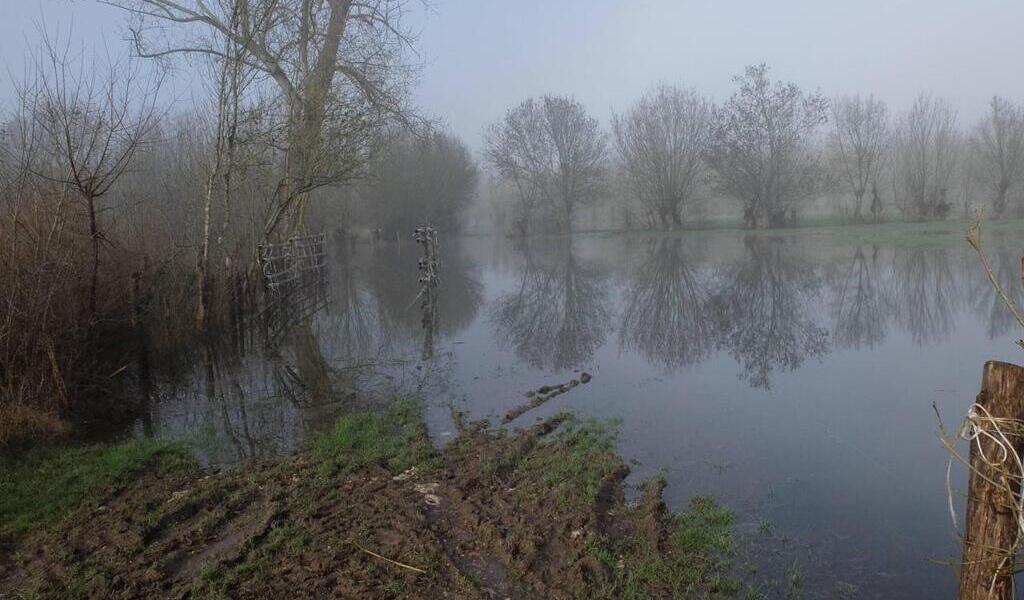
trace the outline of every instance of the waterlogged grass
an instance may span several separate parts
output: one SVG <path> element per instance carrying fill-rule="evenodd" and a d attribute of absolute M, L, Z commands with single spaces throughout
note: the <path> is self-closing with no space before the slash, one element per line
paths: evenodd
<path fill-rule="evenodd" d="M 970 222 L 965 220 L 950 220 L 946 221 L 912 222 L 888 222 L 876 224 L 851 224 L 801 228 L 786 230 L 765 230 L 766 234 L 778 233 L 814 236 L 819 235 L 828 235 L 837 242 L 855 245 L 875 245 L 883 247 L 916 248 L 935 248 L 962 246 L 966 244 L 966 232 Z M 1024 220 L 1015 219 L 1011 220 L 985 221 L 982 227 L 987 242 L 997 245 L 1006 242 L 1016 243 L 1024 231 Z"/>
<path fill-rule="evenodd" d="M 413 400 L 399 400 L 383 414 L 369 413 L 354 413 L 340 417 L 331 430 L 319 436 L 313 444 L 315 456 L 321 462 L 321 474 L 326 477 L 374 466 L 383 467 L 395 475 L 414 466 L 424 467 L 438 464 L 439 458 L 428 438 L 421 416 L 421 405 Z"/>
<path fill-rule="evenodd" d="M 516 492 L 527 495 L 545 494 L 554 489 L 557 500 L 567 506 L 581 509 L 590 505 L 596 497 L 602 479 L 622 465 L 622 460 L 616 449 L 617 434 L 612 423 L 593 421 L 577 421 L 569 415 L 561 415 L 567 419 L 562 428 L 550 443 L 556 447 L 554 452 L 533 452 L 517 465 L 517 470 L 534 475 L 524 479 L 526 485 L 520 485 Z"/>
<path fill-rule="evenodd" d="M 729 574 L 733 543 L 732 537 L 733 515 L 710 498 L 698 497 L 693 499 L 690 510 L 686 512 L 667 516 L 670 521 L 668 538 L 660 549 L 655 541 L 639 536 L 617 546 L 600 536 L 593 538 L 588 545 L 590 555 L 603 564 L 611 575 L 597 591 L 597 598 L 611 598 L 628 600 L 655 597 L 710 599 L 734 598 L 740 586 Z"/>
<path fill-rule="evenodd" d="M 738 225 L 727 227 L 712 227 L 680 230 L 674 233 L 690 237 L 701 235 L 716 235 L 724 232 L 748 235 L 798 237 L 814 237 L 824 236 L 838 244 L 861 245 L 876 245 L 882 247 L 915 248 L 937 248 L 961 246 L 965 244 L 966 230 L 973 220 L 957 219 L 918 222 L 906 221 L 886 221 L 879 223 L 844 223 L 837 219 L 804 220 L 798 226 L 757 230 L 744 229 Z M 1008 244 L 1018 245 L 1020 238 L 1024 233 L 1024 219 L 983 220 L 982 229 L 986 243 L 995 245 Z M 667 235 L 664 231 L 635 231 L 630 235 Z"/>
<path fill-rule="evenodd" d="M 138 440 L 116 445 L 102 445 L 79 447 L 52 447 L 36 449 L 16 457 L 0 458 L 0 534 L 11 534 L 52 525 L 76 507 L 89 495 L 111 486 L 123 485 L 132 479 L 138 472 L 158 461 L 164 469 L 174 464 L 185 465 L 190 461 L 183 447 L 177 444 L 153 440 Z"/>

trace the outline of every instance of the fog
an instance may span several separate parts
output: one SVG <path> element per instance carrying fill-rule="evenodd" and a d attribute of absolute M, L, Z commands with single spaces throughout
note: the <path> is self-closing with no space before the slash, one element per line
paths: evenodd
<path fill-rule="evenodd" d="M 625 0 L 0 0 L 0 347 L 0 597 L 139 596 L 425 598 L 952 598 L 962 572 L 988 600 L 989 580 L 1009 591 L 1013 578 L 979 553 L 1004 559 L 1003 539 L 967 544 L 962 567 L 960 533 L 1005 535 L 1022 520 L 984 512 L 994 506 L 1024 506 L 1012 485 L 977 493 L 989 481 L 1019 481 L 1009 441 L 981 429 L 1024 421 L 1024 415 L 983 415 L 975 403 L 1011 406 L 992 382 L 1024 381 L 1020 358 L 1024 208 L 1024 2 Z M 979 527 L 957 532 L 948 512 L 965 513 L 968 488 L 991 504 L 966 511 Z M 949 461 L 952 447 L 983 469 L 1012 469 L 981 477 Z M 940 443 L 936 434 L 947 426 L 967 438 Z"/>
<path fill-rule="evenodd" d="M 1024 47 L 1018 26 L 1024 19 L 1024 4 L 1012 0 L 856 1 L 656 0 L 637 2 L 606 0 L 526 0 L 522 2 L 483 2 L 475 0 L 431 0 L 426 10 L 413 1 L 410 24 L 419 34 L 417 58 L 424 66 L 413 98 L 424 110 L 442 120 L 473 149 L 479 149 L 484 126 L 500 117 L 508 106 L 522 98 L 545 93 L 572 94 L 605 121 L 613 109 L 622 110 L 655 81 L 692 86 L 720 101 L 731 93 L 731 78 L 749 64 L 769 63 L 777 77 L 831 95 L 843 93 L 873 93 L 898 110 L 908 106 L 918 92 L 926 91 L 950 100 L 968 122 L 982 115 L 991 96 L 1024 97 L 1024 79 L 1015 76 Z M 3 0 L 4 19 L 0 20 L 0 59 L 8 70 L 19 71 L 38 24 L 71 26 L 83 45 L 104 44 L 114 47 L 123 29 L 123 12 L 89 0 Z M 181 70 L 176 87 L 188 93 L 193 77 Z M 12 93 L 10 80 L 0 82 L 0 101 L 9 101 Z"/>

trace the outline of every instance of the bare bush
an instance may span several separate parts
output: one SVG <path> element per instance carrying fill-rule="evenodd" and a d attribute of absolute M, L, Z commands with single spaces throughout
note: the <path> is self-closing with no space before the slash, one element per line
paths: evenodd
<path fill-rule="evenodd" d="M 105 239 L 99 219 L 100 203 L 125 172 L 156 126 L 158 115 L 156 100 L 161 81 L 159 77 L 141 77 L 137 62 L 127 61 L 102 63 L 72 54 L 69 44 L 55 41 L 44 35 L 42 45 L 33 58 L 34 75 L 19 91 L 19 100 L 25 110 L 32 146 L 39 154 L 39 159 L 26 163 L 32 174 L 73 191 L 84 209 L 89 231 L 92 261 L 88 292 L 89 311 L 95 316 L 101 245 Z"/>

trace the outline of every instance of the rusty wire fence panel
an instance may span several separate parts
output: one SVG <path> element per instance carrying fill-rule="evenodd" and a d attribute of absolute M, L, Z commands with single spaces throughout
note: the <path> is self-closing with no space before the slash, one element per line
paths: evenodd
<path fill-rule="evenodd" d="M 286 285 L 299 282 L 309 274 L 318 279 L 324 272 L 326 261 L 326 233 L 292 238 L 284 242 L 260 245 L 259 252 L 261 269 L 268 288 L 272 291 L 277 291 Z"/>
<path fill-rule="evenodd" d="M 259 246 L 260 266 L 268 292 L 260 316 L 265 332 L 267 343 L 273 345 L 279 344 L 294 326 L 326 307 L 328 300 L 326 257 L 326 234 L 320 234 L 293 238 L 281 243 L 267 244 Z"/>

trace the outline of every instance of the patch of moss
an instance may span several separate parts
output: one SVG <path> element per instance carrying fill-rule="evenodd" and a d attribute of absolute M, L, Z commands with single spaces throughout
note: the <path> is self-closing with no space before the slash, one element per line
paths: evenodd
<path fill-rule="evenodd" d="M 182 446 L 169 442 L 153 440 L 135 440 L 123 444 L 76 447 L 56 447 L 38 448 L 15 457 L 0 458 L 0 534 L 15 534 L 32 528 L 50 526 L 78 506 L 87 496 L 107 487 L 126 484 L 139 471 L 160 461 L 162 469 L 191 464 L 191 460 Z"/>

